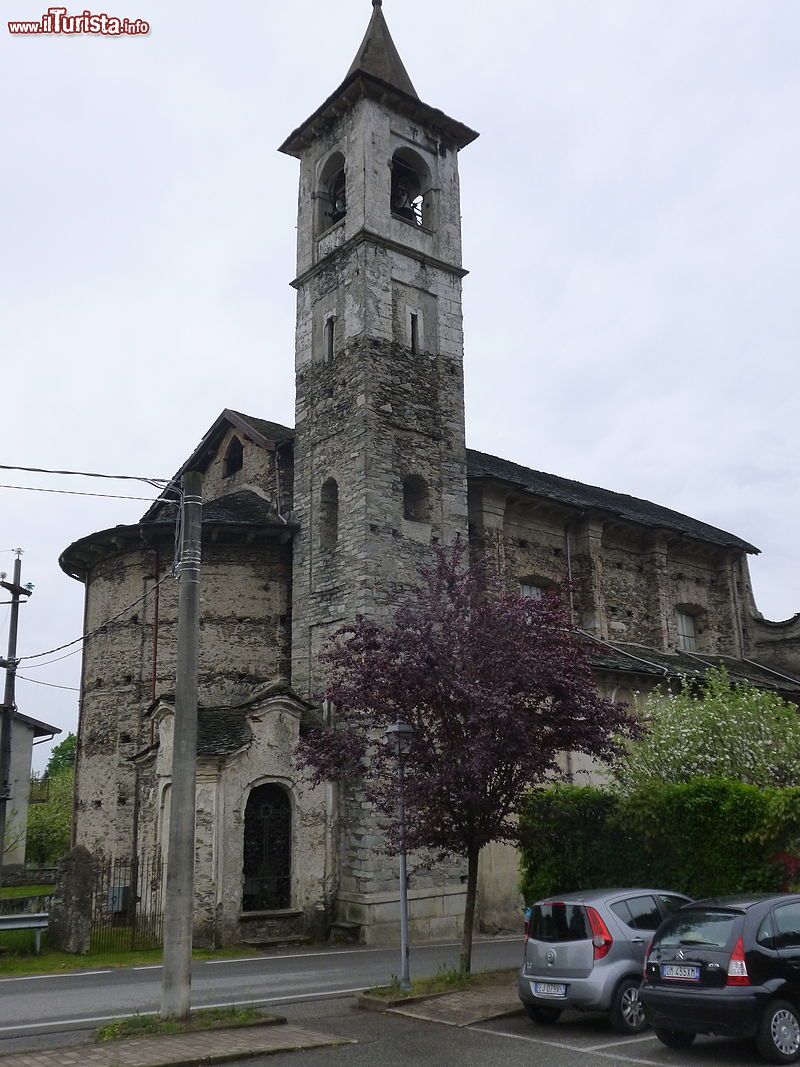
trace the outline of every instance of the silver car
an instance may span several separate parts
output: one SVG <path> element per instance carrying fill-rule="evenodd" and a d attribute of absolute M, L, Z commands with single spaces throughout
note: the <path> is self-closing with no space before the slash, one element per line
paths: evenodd
<path fill-rule="evenodd" d="M 645 951 L 655 931 L 663 920 L 689 902 L 690 898 L 668 890 L 639 889 L 597 890 L 565 894 L 540 901 L 533 905 L 527 922 L 524 960 L 518 981 L 519 996 L 529 1017 L 541 1025 L 555 1023 L 565 1008 L 608 1013 L 614 1030 L 627 1034 L 640 1032 L 647 1024 L 639 995 Z"/>

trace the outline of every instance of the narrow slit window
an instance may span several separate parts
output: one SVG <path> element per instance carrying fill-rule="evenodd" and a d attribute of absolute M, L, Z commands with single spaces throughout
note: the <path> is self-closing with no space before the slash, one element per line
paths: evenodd
<path fill-rule="evenodd" d="M 411 325 L 411 350 L 413 354 L 417 354 L 419 351 L 419 314 L 412 312 L 410 317 Z"/>
<path fill-rule="evenodd" d="M 320 547 L 324 550 L 332 550 L 336 545 L 338 538 L 339 510 L 339 500 L 338 485 L 335 479 L 330 478 L 322 486 L 320 496 Z"/>
<path fill-rule="evenodd" d="M 332 362 L 335 356 L 335 316 L 330 316 L 325 320 L 324 335 L 324 354 L 326 362 Z"/>

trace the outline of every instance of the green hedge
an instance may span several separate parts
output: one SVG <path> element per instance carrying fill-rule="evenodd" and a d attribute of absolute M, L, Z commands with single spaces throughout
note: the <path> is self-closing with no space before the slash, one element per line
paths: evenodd
<path fill-rule="evenodd" d="M 527 901 L 567 891 L 605 887 L 645 885 L 666 887 L 696 897 L 754 891 L 766 892 L 800 888 L 800 788 L 764 789 L 728 780 L 699 779 L 683 784 L 654 784 L 628 795 L 587 787 L 559 786 L 530 793 L 520 818 L 521 887 Z"/>

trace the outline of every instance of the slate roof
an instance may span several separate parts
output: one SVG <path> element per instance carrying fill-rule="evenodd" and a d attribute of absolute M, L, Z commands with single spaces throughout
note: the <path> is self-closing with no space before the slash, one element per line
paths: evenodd
<path fill-rule="evenodd" d="M 276 444 L 293 439 L 295 435 L 294 429 L 274 422 L 255 417 L 227 408 L 225 412 L 238 417 L 243 423 L 247 423 L 263 437 Z"/>
<path fill-rule="evenodd" d="M 253 735 L 247 719 L 247 712 L 245 708 L 198 708 L 198 731 L 197 752 L 198 756 L 212 757 L 231 755 L 251 742 Z"/>
<path fill-rule="evenodd" d="M 751 660 L 727 656 L 681 652 L 677 650 L 666 652 L 639 644 L 620 642 L 606 642 L 584 634 L 588 647 L 590 662 L 595 669 L 673 679 L 684 677 L 702 679 L 712 667 L 722 667 L 727 671 L 733 682 L 746 681 L 760 688 L 773 690 L 794 698 L 800 697 L 800 680 Z"/>
<path fill-rule="evenodd" d="M 251 490 L 242 490 L 204 503 L 202 509 L 204 523 L 244 524 L 262 525 L 278 521 L 274 510 L 269 502 Z"/>
<path fill-rule="evenodd" d="M 468 477 L 472 479 L 489 479 L 510 483 L 538 496 L 582 509 L 602 511 L 634 523 L 654 528 L 664 528 L 681 532 L 694 539 L 728 547 L 735 547 L 753 553 L 760 552 L 755 546 L 732 534 L 652 502 L 528 468 L 510 461 L 467 448 Z"/>
<path fill-rule="evenodd" d="M 366 73 L 417 99 L 418 95 L 391 36 L 388 26 L 382 12 L 381 0 L 374 0 L 373 13 L 366 33 L 347 75 L 348 78 L 357 72 Z"/>
<path fill-rule="evenodd" d="M 467 473 L 470 480 L 493 480 L 507 483 L 534 495 L 582 510 L 602 512 L 645 527 L 673 530 L 700 541 L 757 554 L 758 548 L 738 536 L 653 502 L 532 469 L 505 459 L 467 448 Z M 214 452 L 229 423 L 245 432 L 249 429 L 258 438 L 276 445 L 293 440 L 296 432 L 290 427 L 226 408 L 177 476 L 201 459 L 207 463 Z M 204 508 L 204 516 L 208 521 L 256 523 L 275 520 L 267 517 L 268 506 L 253 493 L 243 492 L 221 498 Z M 145 521 L 153 519 L 164 504 L 160 499 L 144 516 Z"/>

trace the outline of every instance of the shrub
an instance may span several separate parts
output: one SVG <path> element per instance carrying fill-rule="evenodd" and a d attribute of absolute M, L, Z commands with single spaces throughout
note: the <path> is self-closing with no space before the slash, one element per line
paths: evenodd
<path fill-rule="evenodd" d="M 746 892 L 769 892 L 792 888 L 800 875 L 800 789 L 762 789 L 733 780 L 697 779 L 686 784 L 652 783 L 632 793 L 623 794 L 595 788 L 557 787 L 529 794 L 521 815 L 521 887 L 526 901 L 567 891 L 605 887 L 645 885 L 660 886 L 698 897 Z"/>
<path fill-rule="evenodd" d="M 776 694 L 758 689 L 746 682 L 732 683 L 724 669 L 708 671 L 702 691 L 685 688 L 677 695 L 654 693 L 645 701 L 641 717 L 647 731 L 638 739 L 627 743 L 625 755 L 612 767 L 612 777 L 620 791 L 633 792 L 652 782 L 688 782 L 697 778 L 722 778 L 764 787 L 800 785 L 800 715 L 796 706 L 785 701 Z"/>

